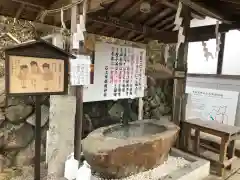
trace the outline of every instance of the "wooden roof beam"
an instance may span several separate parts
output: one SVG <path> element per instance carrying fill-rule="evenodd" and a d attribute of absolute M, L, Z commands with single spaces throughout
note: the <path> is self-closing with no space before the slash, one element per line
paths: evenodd
<path fill-rule="evenodd" d="M 89 1 L 88 13 L 91 13 L 104 9 L 104 7 L 106 4 L 110 4 L 114 2 L 116 0 L 89 0 L 88 3 Z M 71 3 L 71 0 L 57 0 L 56 2 L 51 5 L 50 6 L 48 9 L 55 9 L 60 8 L 67 5 Z M 64 21 L 70 21 L 71 17 L 71 10 L 67 10 L 69 11 L 65 11 Z M 55 25 L 57 25 L 61 24 L 60 16 L 58 12 L 57 14 L 53 15 L 55 20 Z M 79 12 L 77 13 L 82 13 L 82 4 L 80 4 Z"/>
<path fill-rule="evenodd" d="M 215 12 L 213 11 L 215 10 L 210 10 L 209 8 L 205 7 L 204 6 L 192 1 L 193 0 L 180 0 L 183 4 L 198 12 L 207 16 L 209 16 L 213 18 L 217 19 L 223 22 L 223 23 L 230 24 L 233 22 L 228 20 L 227 20 L 221 15 L 219 14 L 221 13 Z"/>
<path fill-rule="evenodd" d="M 89 6 L 88 13 L 93 12 L 95 12 L 104 8 L 105 4 L 109 4 L 114 2 L 116 0 L 89 0 Z M 53 9 L 60 8 L 71 3 L 71 0 L 57 0 L 59 1 L 54 1 L 56 2 L 52 4 L 48 9 Z"/>
<path fill-rule="evenodd" d="M 119 18 L 120 19 L 126 19 L 127 16 L 128 18 L 129 13 L 130 13 L 136 9 L 136 8 L 141 6 L 139 5 L 145 0 L 138 0 L 140 1 L 136 1 L 136 2 L 131 4 L 130 6 L 125 8 L 125 9 L 121 14 Z M 105 32 L 108 27 L 104 27 L 101 31 L 100 34 L 101 34 L 103 30 Z M 110 10 L 108 10 L 107 15 L 109 11 Z"/>
<path fill-rule="evenodd" d="M 173 9 L 177 10 L 178 6 L 177 4 L 170 2 L 167 0 L 162 0 L 161 3 L 166 6 Z M 191 12 L 191 16 L 194 18 L 199 19 L 204 19 L 204 16 L 198 13 Z"/>
<path fill-rule="evenodd" d="M 24 1 L 25 0 L 10 0 L 14 2 L 15 2 L 26 5 L 27 6 L 33 7 L 41 9 L 45 9 L 45 7 L 43 6 L 38 5 Z"/>
<path fill-rule="evenodd" d="M 88 20 L 96 23 L 100 23 L 105 25 L 119 28 L 135 32 L 135 33 L 142 34 L 146 37 L 166 43 L 176 43 L 177 41 L 177 36 L 178 32 L 176 31 L 160 31 L 156 29 L 141 25 L 142 24 L 134 24 L 130 22 L 121 20 L 117 18 L 109 16 L 108 17 L 102 16 L 95 16 L 91 15 L 93 16 L 88 16 Z M 188 42 L 189 41 L 203 41 L 207 40 L 211 38 L 215 38 L 215 25 L 212 25 L 208 26 L 190 28 L 189 37 L 186 37 Z M 240 25 L 234 25 L 220 24 L 219 27 L 219 32 L 226 32 L 230 30 L 240 28 Z M 109 35 L 107 34 L 103 34 L 107 36 Z"/>

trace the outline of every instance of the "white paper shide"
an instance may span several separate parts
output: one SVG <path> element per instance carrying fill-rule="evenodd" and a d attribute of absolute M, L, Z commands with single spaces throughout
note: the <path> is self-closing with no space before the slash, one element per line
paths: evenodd
<path fill-rule="evenodd" d="M 77 58 L 75 59 L 70 59 L 70 81 L 72 86 L 85 85 L 89 85 L 90 83 L 90 68 L 91 60 L 90 56 L 82 55 L 76 55 Z"/>

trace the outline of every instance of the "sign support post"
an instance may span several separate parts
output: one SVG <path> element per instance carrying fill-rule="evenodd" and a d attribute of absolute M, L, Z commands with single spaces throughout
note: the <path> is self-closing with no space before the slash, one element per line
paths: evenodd
<path fill-rule="evenodd" d="M 76 86 L 76 111 L 75 122 L 74 139 L 74 158 L 79 161 L 80 161 L 81 149 L 82 130 L 83 114 L 83 87 L 81 84 L 80 86 Z"/>
<path fill-rule="evenodd" d="M 35 108 L 36 114 L 35 125 L 35 157 L 34 176 L 34 180 L 40 180 L 41 169 L 40 165 L 41 157 L 41 97 L 42 96 L 39 95 L 35 96 Z"/>
<path fill-rule="evenodd" d="M 76 57 L 51 44 L 41 39 L 36 41 L 25 43 L 5 49 L 6 60 L 5 61 L 5 87 L 7 96 L 30 96 L 34 97 L 35 101 L 35 139 L 34 176 L 34 180 L 40 180 L 41 146 L 41 103 L 43 95 L 62 95 L 67 94 L 68 90 L 68 62 L 69 58 L 75 58 Z"/>

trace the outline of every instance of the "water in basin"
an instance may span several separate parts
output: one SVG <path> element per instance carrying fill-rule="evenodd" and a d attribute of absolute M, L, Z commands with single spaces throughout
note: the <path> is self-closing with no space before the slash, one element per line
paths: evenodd
<path fill-rule="evenodd" d="M 124 126 L 122 125 L 116 126 L 106 130 L 103 134 L 106 136 L 115 138 L 124 139 L 131 137 L 139 137 L 143 136 L 152 135 L 166 131 L 166 127 L 150 123 L 140 123 L 138 124 L 131 124 Z"/>

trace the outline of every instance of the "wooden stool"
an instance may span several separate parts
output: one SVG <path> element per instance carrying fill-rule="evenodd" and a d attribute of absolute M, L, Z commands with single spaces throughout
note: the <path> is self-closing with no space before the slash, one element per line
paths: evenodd
<path fill-rule="evenodd" d="M 183 137 L 183 149 L 197 156 L 204 158 L 217 165 L 217 174 L 222 177 L 224 173 L 225 168 L 228 167 L 232 168 L 231 167 L 232 162 L 236 159 L 235 154 L 235 141 L 236 139 L 240 139 L 240 127 L 231 126 L 223 124 L 221 124 L 215 121 L 205 121 L 198 119 L 190 119 L 188 120 L 187 120 L 182 123 L 183 127 L 182 131 Z M 200 132 L 202 132 L 217 136 L 221 138 L 220 151 L 219 160 L 214 160 L 208 157 L 204 156 L 200 154 Z M 191 138 L 191 130 L 194 129 L 195 131 L 192 151 L 190 148 Z M 228 159 L 225 158 L 227 157 Z"/>

